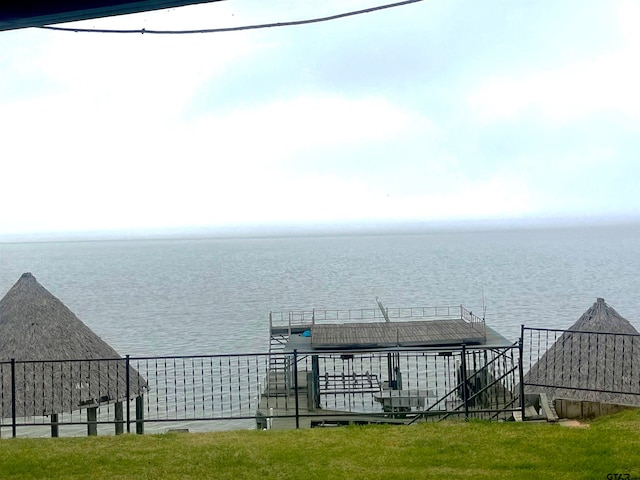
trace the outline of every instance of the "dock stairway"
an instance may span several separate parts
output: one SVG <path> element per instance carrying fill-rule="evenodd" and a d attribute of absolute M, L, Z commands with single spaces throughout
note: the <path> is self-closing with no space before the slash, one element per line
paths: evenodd
<path fill-rule="evenodd" d="M 309 316 L 304 312 L 297 313 L 291 312 L 285 315 L 281 312 L 271 312 L 269 316 L 270 330 L 269 351 L 270 355 L 265 394 L 269 396 L 290 396 L 293 388 L 293 368 L 291 355 L 285 355 L 285 348 L 292 334 L 299 334 L 311 328 L 313 321 L 313 313 Z"/>
<path fill-rule="evenodd" d="M 289 376 L 290 366 L 289 358 L 285 355 L 283 355 L 285 346 L 289 337 L 289 332 L 285 331 L 275 332 L 272 330 L 270 335 L 269 360 L 268 372 L 265 393 L 269 396 L 273 397 L 282 396 L 288 396 L 290 392 L 289 383 L 287 380 Z"/>

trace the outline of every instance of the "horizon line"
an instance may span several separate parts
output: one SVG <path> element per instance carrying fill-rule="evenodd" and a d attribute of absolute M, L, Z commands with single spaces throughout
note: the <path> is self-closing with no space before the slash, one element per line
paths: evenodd
<path fill-rule="evenodd" d="M 423 221 L 419 220 L 380 220 L 344 221 L 309 223 L 240 224 L 236 225 L 178 226 L 140 228 L 121 228 L 94 230 L 66 230 L 0 234 L 0 243 L 32 243 L 88 241 L 194 239 L 221 238 L 221 239 L 302 237 L 387 235 L 482 231 L 611 226 L 640 224 L 640 217 L 632 216 L 608 216 L 606 217 L 553 217 L 458 220 Z"/>

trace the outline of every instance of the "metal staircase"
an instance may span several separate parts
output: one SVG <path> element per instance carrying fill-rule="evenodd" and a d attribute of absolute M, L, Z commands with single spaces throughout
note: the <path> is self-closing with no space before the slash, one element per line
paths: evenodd
<path fill-rule="evenodd" d="M 270 334 L 269 347 L 269 369 L 267 377 L 265 394 L 269 396 L 289 396 L 293 387 L 293 372 L 291 355 L 284 354 L 285 348 L 288 341 L 292 334 L 300 333 L 310 328 L 313 322 L 313 312 L 289 312 L 285 314 L 281 312 L 270 312 L 269 317 Z"/>
<path fill-rule="evenodd" d="M 290 366 L 289 358 L 283 354 L 285 346 L 290 335 L 290 330 L 285 332 L 281 331 L 276 332 L 272 329 L 270 333 L 269 358 L 269 367 L 267 379 L 266 392 L 268 396 L 289 396 L 289 383 L 287 380 L 289 376 Z"/>

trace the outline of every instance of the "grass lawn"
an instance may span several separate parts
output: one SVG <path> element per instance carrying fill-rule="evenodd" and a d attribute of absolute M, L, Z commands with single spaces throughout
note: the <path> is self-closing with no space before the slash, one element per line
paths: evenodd
<path fill-rule="evenodd" d="M 129 435 L 105 437 L 44 439 L 0 439 L 0 479 L 58 478 L 97 479 L 177 479 L 192 478 L 241 479 L 389 479 L 512 478 L 595 479 L 640 477 L 640 408 L 593 421 L 588 428 L 569 428 L 554 424 L 499 423 L 471 422 L 427 424 L 412 426 L 371 426 L 289 431 L 240 431 L 200 434 Z"/>

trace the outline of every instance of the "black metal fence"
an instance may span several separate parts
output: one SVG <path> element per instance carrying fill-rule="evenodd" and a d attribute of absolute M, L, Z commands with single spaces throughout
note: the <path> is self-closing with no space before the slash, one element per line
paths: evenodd
<path fill-rule="evenodd" d="M 289 428 L 359 422 L 406 423 L 452 417 L 497 419 L 509 417 L 520 408 L 517 386 L 519 382 L 519 345 L 504 348 L 464 347 L 443 351 L 416 351 L 316 352 L 158 357 L 44 362 L 0 361 L 0 435 L 35 436 L 159 432 L 169 429 L 187 429 L 194 431 L 246 428 Z"/>
<path fill-rule="evenodd" d="M 640 404 L 640 335 L 636 334 L 608 333 L 522 327 L 523 353 L 523 364 L 526 374 L 523 378 L 524 389 L 528 392 L 545 392 L 552 397 L 636 405 Z"/>
<path fill-rule="evenodd" d="M 0 361 L 0 436 L 35 436 L 159 432 L 169 429 L 186 429 L 197 431 L 246 428 L 289 428 L 371 422 L 408 423 L 454 418 L 510 419 L 517 411 L 524 416 L 525 392 L 547 392 L 549 397 L 564 397 L 627 404 L 640 404 L 640 335 L 529 328 L 522 326 L 521 341 L 508 347 L 463 346 L 447 349 L 289 352 L 248 354 L 125 358 L 63 361 Z"/>

